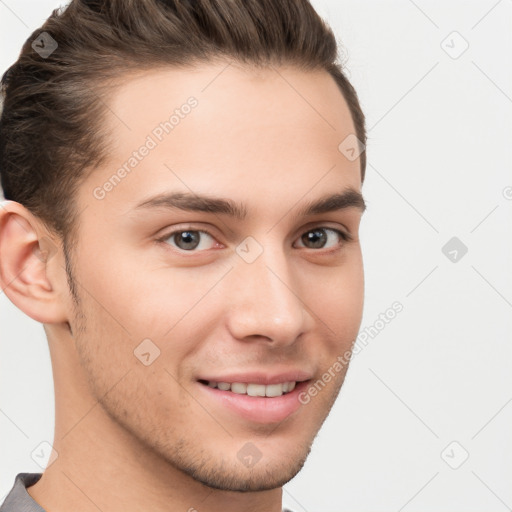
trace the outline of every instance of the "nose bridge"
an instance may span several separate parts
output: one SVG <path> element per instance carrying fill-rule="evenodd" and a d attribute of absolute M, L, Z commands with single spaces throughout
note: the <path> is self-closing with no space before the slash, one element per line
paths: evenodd
<path fill-rule="evenodd" d="M 297 289 L 297 276 L 287 256 L 280 247 L 269 248 L 269 243 L 254 261 L 249 262 L 239 257 L 233 274 L 229 293 L 231 297 L 228 322 L 232 335 L 238 339 L 242 339 L 253 336 L 265 337 L 277 344 L 285 344 L 292 343 L 308 326 L 309 315 Z"/>

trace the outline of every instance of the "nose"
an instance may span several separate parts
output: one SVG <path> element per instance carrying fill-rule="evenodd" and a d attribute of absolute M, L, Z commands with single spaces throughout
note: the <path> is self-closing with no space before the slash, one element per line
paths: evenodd
<path fill-rule="evenodd" d="M 227 312 L 227 323 L 232 336 L 239 340 L 263 340 L 276 347 L 290 345 L 302 334 L 308 331 L 313 326 L 313 318 L 301 294 L 298 268 L 294 270 L 282 250 L 266 248 L 252 264 L 239 259 L 229 277 L 229 290 L 225 291 L 229 298 Z"/>

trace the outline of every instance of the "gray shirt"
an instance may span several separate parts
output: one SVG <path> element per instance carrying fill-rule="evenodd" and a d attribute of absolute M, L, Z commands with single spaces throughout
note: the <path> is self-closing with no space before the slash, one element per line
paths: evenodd
<path fill-rule="evenodd" d="M 0 512 L 46 512 L 27 492 L 26 488 L 36 483 L 41 477 L 43 473 L 19 473 L 15 479 L 14 486 L 6 497 L 3 503 L 0 507 Z"/>
<path fill-rule="evenodd" d="M 15 479 L 14 486 L 6 497 L 3 503 L 0 507 L 0 512 L 46 512 L 28 493 L 26 489 L 37 482 L 41 477 L 43 473 L 19 473 Z M 292 512 L 290 509 L 283 509 L 283 512 Z"/>

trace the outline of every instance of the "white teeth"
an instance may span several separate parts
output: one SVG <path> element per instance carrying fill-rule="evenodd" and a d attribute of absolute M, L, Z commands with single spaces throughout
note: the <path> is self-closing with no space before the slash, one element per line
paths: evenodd
<path fill-rule="evenodd" d="M 246 394 L 247 392 L 247 384 L 243 383 L 235 383 L 231 384 L 231 391 L 238 394 Z"/>
<path fill-rule="evenodd" d="M 272 385 L 267 385 L 266 388 L 265 393 L 267 397 L 274 397 L 281 396 L 283 393 L 283 384 L 274 384 Z"/>
<path fill-rule="evenodd" d="M 250 396 L 260 396 L 264 397 L 266 393 L 265 394 L 265 390 L 266 386 L 262 384 L 248 384 L 247 387 L 247 394 Z"/>
<path fill-rule="evenodd" d="M 222 382 L 208 381 L 207 385 L 213 388 L 217 388 L 224 391 L 230 391 L 237 394 L 246 394 L 250 396 L 273 397 L 277 397 L 290 392 L 294 390 L 296 383 L 295 381 L 291 381 L 277 384 L 266 385 L 262 384 L 248 383 L 240 383 L 238 382 L 234 383 Z"/>

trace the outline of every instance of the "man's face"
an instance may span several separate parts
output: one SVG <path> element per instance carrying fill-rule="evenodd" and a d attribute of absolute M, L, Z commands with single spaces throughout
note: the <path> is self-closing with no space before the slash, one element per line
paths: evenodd
<path fill-rule="evenodd" d="M 255 70 L 220 64 L 185 70 L 166 69 L 129 77 L 112 96 L 105 125 L 114 144 L 107 163 L 93 172 L 80 187 L 76 206 L 80 213 L 78 245 L 71 255 L 80 308 L 70 319 L 80 363 L 93 397 L 112 419 L 159 458 L 213 487 L 235 490 L 270 489 L 284 484 L 301 469 L 316 434 L 327 415 L 344 380 L 347 367 L 334 364 L 350 348 L 360 326 L 363 301 L 363 273 L 358 231 L 362 210 L 356 205 L 304 216 L 300 210 L 326 196 L 361 190 L 359 160 L 349 161 L 337 147 L 355 129 L 347 106 L 333 79 L 325 72 L 306 72 L 288 68 Z M 176 193 L 222 198 L 242 206 L 245 216 L 239 219 L 225 211 L 188 211 L 149 199 Z M 212 387 L 214 382 L 239 383 L 229 390 Z M 318 379 L 323 382 L 313 397 L 307 392 Z M 172 128 L 162 126 L 178 108 Z M 351 236 L 347 241 L 336 230 Z"/>

